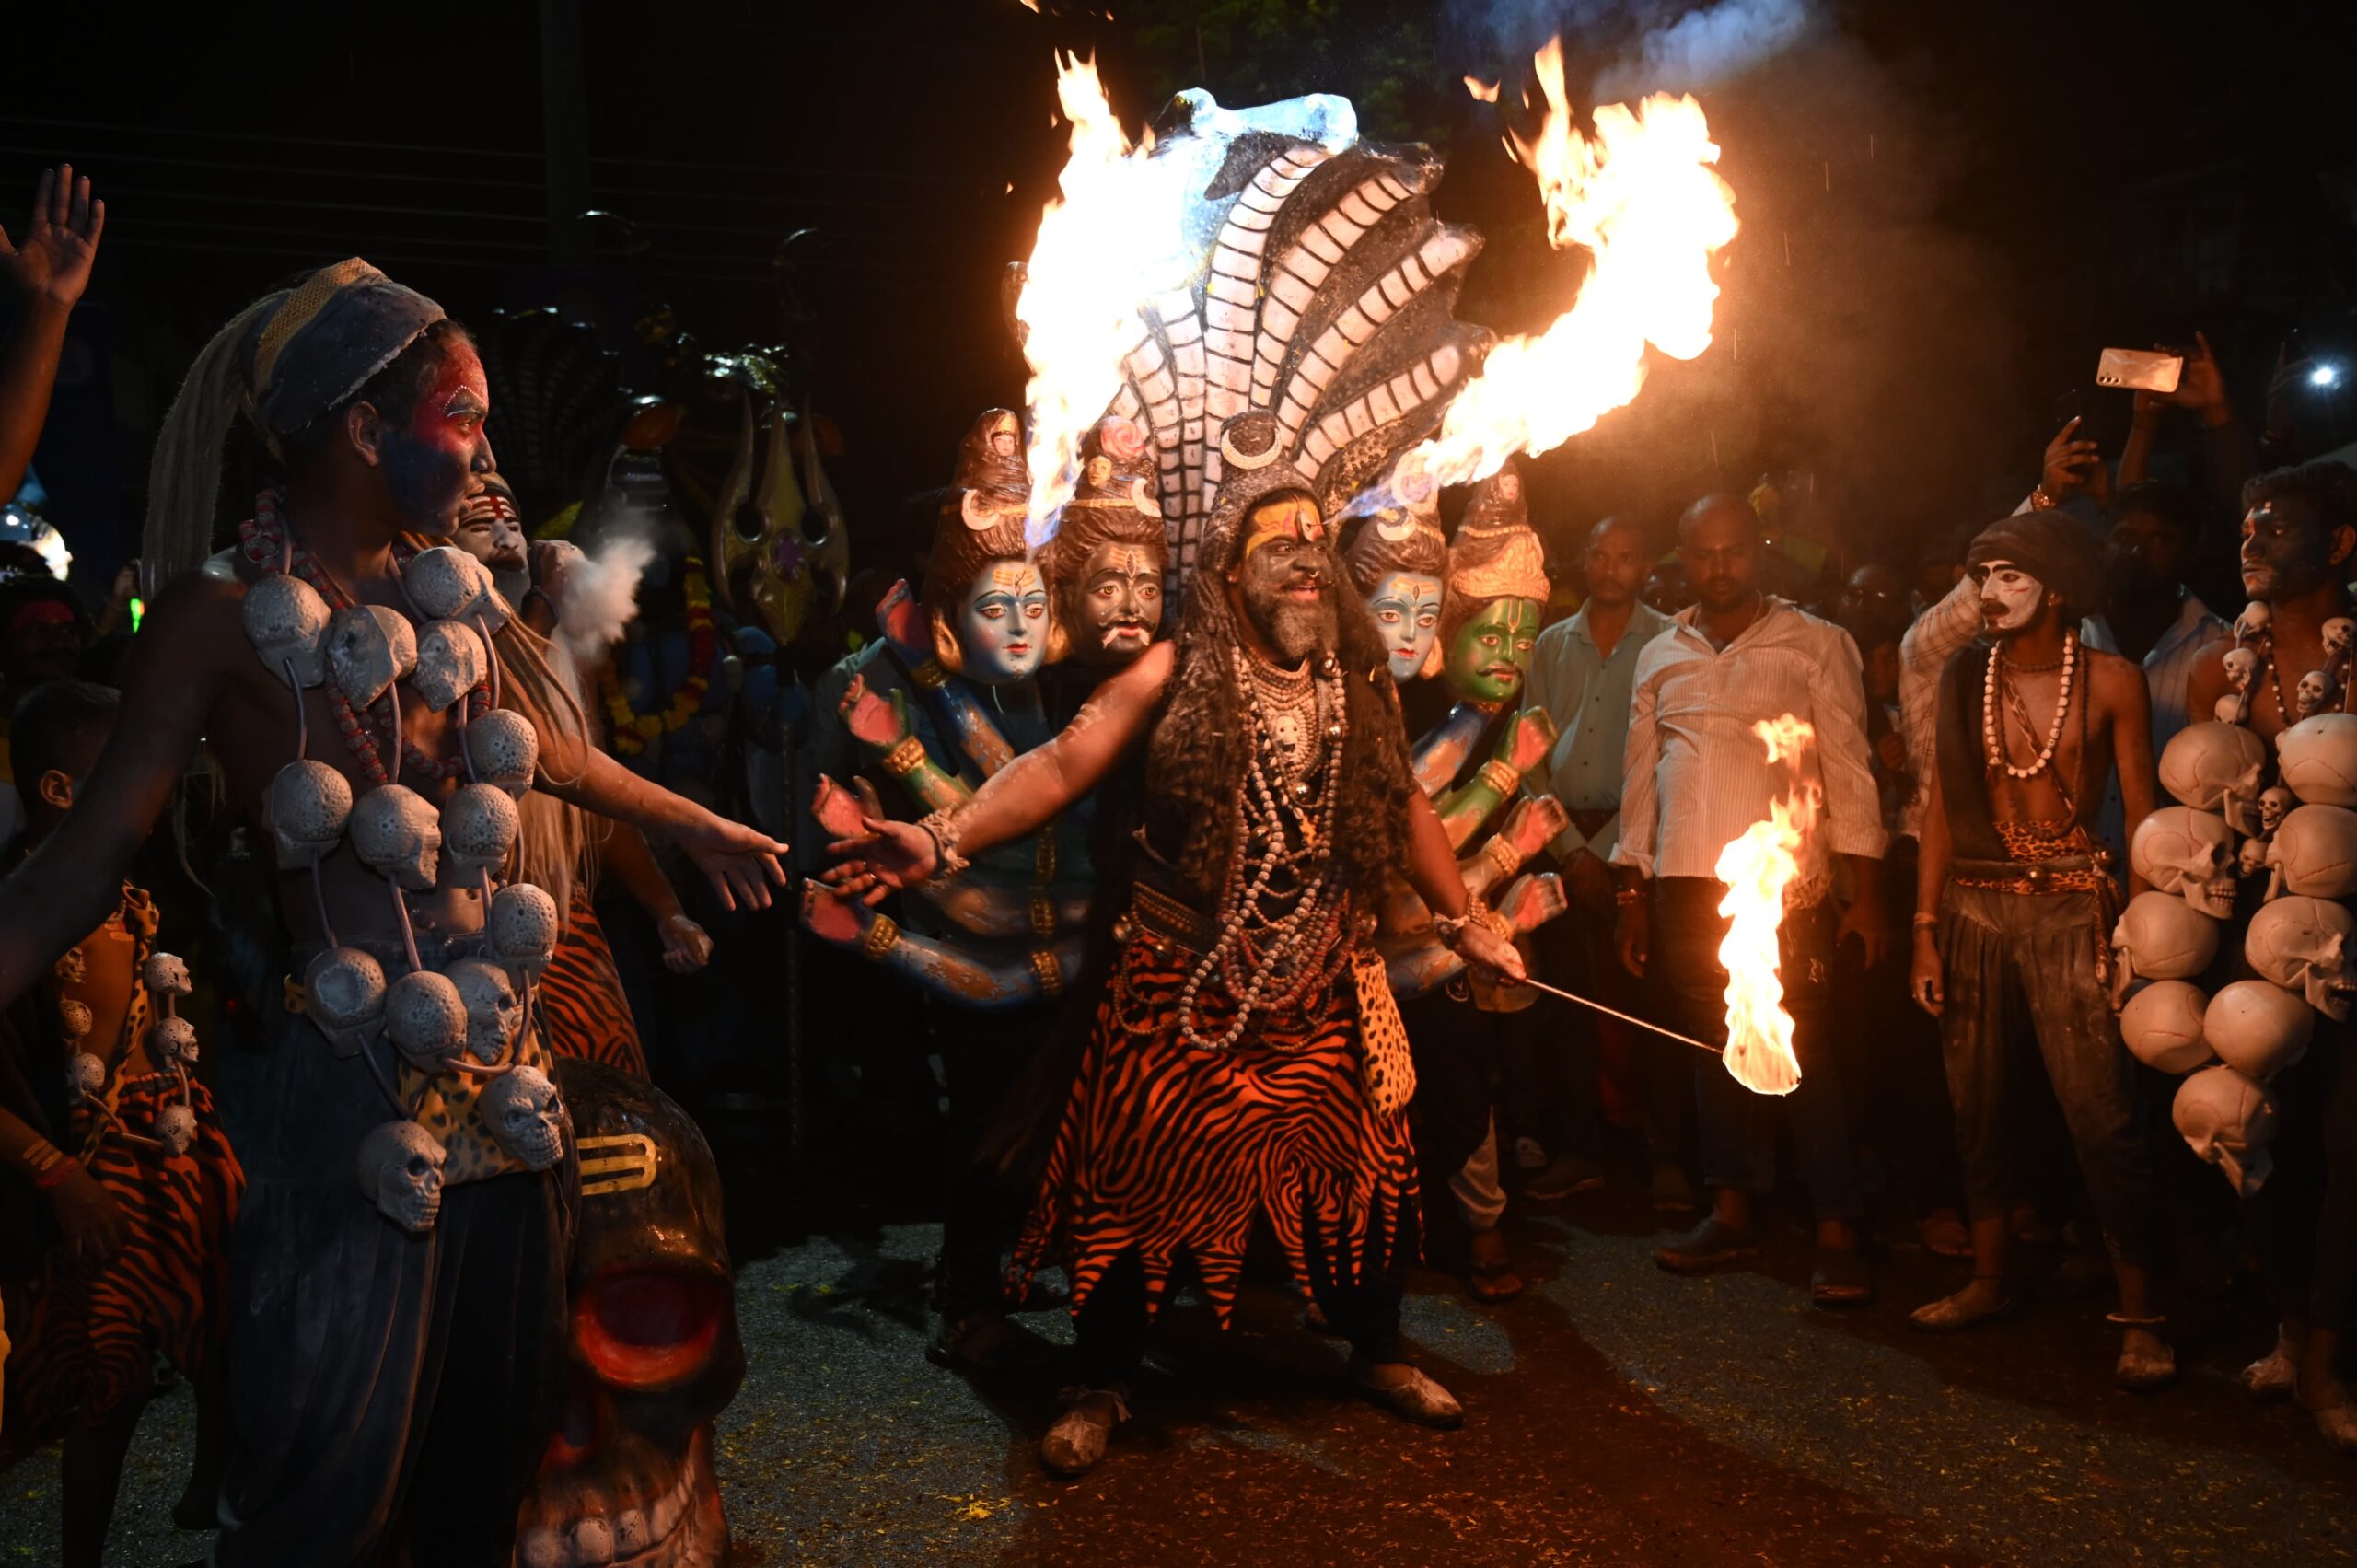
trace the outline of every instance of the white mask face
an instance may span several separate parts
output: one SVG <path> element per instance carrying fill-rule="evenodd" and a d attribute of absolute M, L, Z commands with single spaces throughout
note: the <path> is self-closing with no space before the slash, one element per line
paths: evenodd
<path fill-rule="evenodd" d="M 2010 562 L 1994 561 L 1981 568 L 1980 597 L 1985 630 L 1999 637 L 2011 636 L 2025 630 L 2036 616 L 2046 596 L 2046 586 Z"/>

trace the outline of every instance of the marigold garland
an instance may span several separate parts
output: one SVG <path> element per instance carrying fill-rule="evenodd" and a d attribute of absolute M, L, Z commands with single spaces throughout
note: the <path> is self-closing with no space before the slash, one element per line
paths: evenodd
<path fill-rule="evenodd" d="M 634 756 L 643 753 L 648 743 L 679 728 L 702 709 L 719 645 L 704 563 L 699 557 L 685 557 L 683 586 L 690 647 L 689 675 L 660 713 L 641 714 L 633 707 L 610 662 L 600 674 L 601 693 L 611 725 L 612 748 L 621 755 Z"/>

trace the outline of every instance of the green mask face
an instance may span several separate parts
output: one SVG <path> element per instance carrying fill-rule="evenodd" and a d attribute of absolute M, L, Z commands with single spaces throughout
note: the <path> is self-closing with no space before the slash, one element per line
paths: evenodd
<path fill-rule="evenodd" d="M 1493 703 L 1510 702 L 1517 695 L 1530 663 L 1542 610 L 1537 601 L 1524 598 L 1500 598 L 1490 603 L 1456 633 L 1446 656 L 1444 677 L 1459 695 L 1476 702 Z"/>

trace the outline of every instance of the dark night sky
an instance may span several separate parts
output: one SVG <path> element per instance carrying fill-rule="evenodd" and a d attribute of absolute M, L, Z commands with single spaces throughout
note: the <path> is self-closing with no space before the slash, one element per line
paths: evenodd
<path fill-rule="evenodd" d="M 1541 467 L 1537 488 L 1553 532 L 1623 506 L 1661 520 L 1703 487 L 1745 484 L 1771 461 L 1811 464 L 1857 532 L 1884 540 L 1973 519 L 2029 483 L 2053 397 L 2089 377 L 2097 348 L 2211 334 L 2248 412 L 2286 331 L 2356 351 L 2357 180 L 2342 43 L 2325 6 L 1940 5 L 1843 6 L 1815 39 L 1742 80 L 1703 92 L 1746 228 L 1724 259 L 1720 342 L 1700 363 L 1661 368 L 1637 404 Z M 781 327 L 770 257 L 789 230 L 819 229 L 801 273 L 821 320 L 814 374 L 849 448 L 835 471 L 855 525 L 887 526 L 900 495 L 944 482 L 955 439 L 981 406 L 1020 400 L 1022 368 L 999 323 L 998 270 L 1023 251 L 1062 153 L 1052 104 L 1051 43 L 1098 47 L 1123 113 L 1141 119 L 1174 87 L 1363 90 L 1350 31 L 1304 49 L 1297 78 L 1284 40 L 1203 40 L 1207 81 L 1140 41 L 1139 22 L 1283 9 L 1233 0 L 1112 0 L 1118 20 L 1039 17 L 1011 0 L 648 6 L 588 0 L 584 25 L 593 200 L 652 238 L 682 321 L 709 344 L 775 339 Z M 17 19 L 0 122 L 0 215 L 15 223 L 38 166 L 70 155 L 110 200 L 99 280 L 81 317 L 44 466 L 75 546 L 95 566 L 135 536 L 148 434 L 195 343 L 233 308 L 289 272 L 358 250 L 469 318 L 548 293 L 539 27 L 531 6 L 450 13 L 318 6 L 61 24 Z M 1495 122 L 1454 87 L 1457 72 L 1504 64 L 1461 23 L 1472 7 L 1367 0 L 1342 7 L 1426 26 L 1431 66 L 1407 100 L 1452 157 L 1441 208 L 1492 237 L 1461 310 L 1500 327 L 1534 326 L 1568 300 L 1577 269 L 1543 250 L 1529 181 L 1497 151 Z M 2333 444 L 2332 408 L 2313 398 L 2311 447 Z"/>

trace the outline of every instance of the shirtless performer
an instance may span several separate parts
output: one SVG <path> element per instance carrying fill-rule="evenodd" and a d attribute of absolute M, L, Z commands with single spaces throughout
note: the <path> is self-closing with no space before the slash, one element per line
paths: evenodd
<path fill-rule="evenodd" d="M 456 733 L 470 699 L 438 711 L 401 682 L 365 704 L 338 679 L 298 685 L 258 657 L 240 609 L 250 587 L 273 575 L 294 575 L 398 642 L 412 615 L 401 563 L 418 553 L 414 534 L 449 535 L 471 475 L 491 470 L 486 377 L 470 339 L 438 307 L 354 258 L 242 311 L 199 354 L 158 438 L 144 560 L 163 587 L 134 652 L 119 721 L 72 815 L 0 890 L 0 1006 L 12 1002 L 113 907 L 125 871 L 198 745 L 209 747 L 238 807 L 260 829 L 266 789 L 298 751 L 343 774 L 356 796 L 398 778 L 431 804 L 449 798 L 469 766 Z M 272 1007 L 270 1076 L 244 1157 L 250 1180 L 231 1249 L 230 1398 L 239 1449 L 224 1491 L 217 1564 L 377 1562 L 398 1549 L 418 1562 L 505 1565 L 511 1559 L 517 1503 L 541 1453 L 563 1350 L 567 1251 L 575 1186 L 570 1158 L 536 1171 L 489 1135 L 462 1074 L 412 1078 L 415 1122 L 442 1155 L 439 1219 L 421 1233 L 392 1222 L 355 1182 L 355 1153 L 388 1115 L 380 1070 L 324 1038 L 315 1016 Z M 581 714 L 551 669 L 544 642 L 510 616 L 489 639 L 501 704 L 537 731 L 537 784 L 581 807 L 670 837 L 714 881 L 724 900 L 766 905 L 784 846 L 654 786 L 585 744 Z M 392 960 L 413 934 L 426 966 L 482 927 L 480 881 L 399 892 L 340 839 L 311 875 L 282 866 L 281 893 L 294 973 L 331 941 Z M 232 576 L 206 575 L 224 441 L 241 413 L 275 461 L 285 486 L 259 499 Z"/>
<path fill-rule="evenodd" d="M 2007 993 L 2018 987 L 2073 1141 L 2118 1279 L 2123 1342 L 2115 1378 L 2129 1389 L 2156 1388 L 2175 1376 L 2174 1356 L 2149 1302 L 2149 1272 L 2157 1236 L 2133 1062 L 2121 1044 L 2103 974 L 2118 897 L 2093 827 L 2116 768 L 2131 835 L 2154 807 L 2155 775 L 2144 674 L 2133 662 L 2083 647 L 2075 628 L 2098 590 L 2093 544 L 2073 518 L 2043 510 L 2013 517 L 1981 532 L 1966 557 L 1980 587 L 1987 646 L 1969 645 L 1949 660 L 1939 691 L 1937 762 L 1922 830 L 1910 988 L 1922 1006 L 1943 1020 L 1944 1048 L 1970 1206 L 1974 1275 L 1963 1290 L 1916 1310 L 1913 1324 L 1933 1332 L 1960 1330 L 2016 1306 L 2005 1272 L 2011 1170 L 2005 1074 Z"/>

